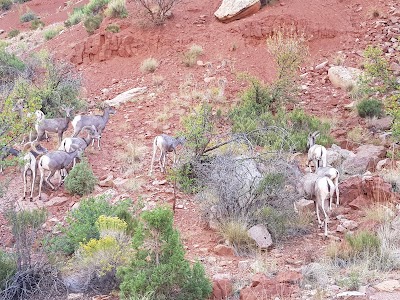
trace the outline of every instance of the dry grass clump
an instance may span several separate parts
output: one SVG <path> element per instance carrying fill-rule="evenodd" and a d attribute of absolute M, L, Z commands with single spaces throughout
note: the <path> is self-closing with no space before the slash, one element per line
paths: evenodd
<path fill-rule="evenodd" d="M 125 146 L 123 151 L 119 152 L 117 158 L 121 165 L 121 173 L 128 174 L 134 173 L 140 168 L 145 154 L 147 150 L 147 147 L 141 144 L 134 142 L 128 142 Z"/>
<path fill-rule="evenodd" d="M 390 169 L 381 173 L 381 175 L 385 181 L 391 184 L 394 192 L 400 193 L 400 170 L 396 169 Z"/>
<path fill-rule="evenodd" d="M 370 220 L 375 221 L 379 223 L 389 222 L 390 221 L 394 218 L 395 214 L 393 210 L 394 209 L 394 205 L 390 203 L 389 203 L 385 205 L 377 203 L 373 205 L 365 208 L 364 207 L 365 218 L 366 220 Z"/>
<path fill-rule="evenodd" d="M 189 50 L 188 51 L 184 53 L 183 60 L 184 65 L 188 67 L 191 67 L 195 65 L 199 56 L 203 54 L 203 49 L 201 46 L 194 44 L 189 48 Z"/>
<path fill-rule="evenodd" d="M 247 232 L 248 230 L 246 223 L 242 220 L 236 219 L 238 220 L 232 220 L 221 223 L 218 227 L 218 231 L 224 239 L 228 241 L 234 248 L 238 253 L 246 253 L 250 252 L 250 250 L 254 248 L 255 244 L 254 239 L 250 238 Z"/>
<path fill-rule="evenodd" d="M 153 73 L 157 68 L 159 64 L 157 60 L 154 58 L 150 58 L 146 59 L 141 63 L 140 70 L 143 73 Z"/>

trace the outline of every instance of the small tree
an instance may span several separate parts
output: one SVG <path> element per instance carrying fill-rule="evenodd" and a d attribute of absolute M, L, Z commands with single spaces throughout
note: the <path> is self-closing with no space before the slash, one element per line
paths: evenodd
<path fill-rule="evenodd" d="M 147 211 L 142 214 L 142 221 L 139 225 L 133 237 L 132 244 L 134 251 L 134 256 L 129 265 L 130 266 L 120 268 L 117 273 L 121 280 L 120 290 L 122 299 L 128 299 L 132 296 L 143 296 L 150 293 L 154 293 L 154 299 L 179 299 L 196 300 L 207 299 L 212 289 L 209 281 L 205 276 L 204 269 L 198 262 L 191 268 L 188 262 L 184 257 L 184 250 L 177 231 L 173 227 L 173 215 L 171 209 L 161 208 L 157 208 L 152 211 Z"/>
<path fill-rule="evenodd" d="M 198 157 L 202 155 L 206 149 L 209 144 L 213 132 L 214 126 L 212 118 L 212 109 L 210 105 L 203 103 L 194 109 L 193 113 L 187 117 L 183 118 L 182 123 L 184 130 L 183 135 L 186 139 L 186 146 L 190 148 L 194 153 L 195 156 Z"/>
<path fill-rule="evenodd" d="M 133 0 L 140 6 L 142 6 L 153 23 L 157 25 L 163 25 L 173 7 L 180 1 L 178 0 Z"/>

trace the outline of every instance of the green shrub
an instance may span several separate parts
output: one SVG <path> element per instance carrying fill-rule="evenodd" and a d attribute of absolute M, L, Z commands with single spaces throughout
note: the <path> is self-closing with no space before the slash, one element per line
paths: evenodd
<path fill-rule="evenodd" d="M 34 209 L 30 211 L 26 210 L 17 211 L 11 210 L 7 211 L 6 216 L 8 222 L 11 226 L 11 230 L 15 240 L 15 247 L 17 266 L 18 271 L 24 271 L 32 266 L 34 250 L 34 246 L 37 241 L 37 237 L 38 233 L 42 228 L 43 223 L 46 221 L 47 215 L 47 211 L 44 209 Z"/>
<path fill-rule="evenodd" d="M 125 18 L 128 16 L 128 12 L 126 6 L 126 0 L 110 0 L 108 4 L 106 11 L 105 9 L 105 13 L 108 17 L 117 18 Z"/>
<path fill-rule="evenodd" d="M 14 29 L 12 30 L 8 33 L 8 37 L 11 38 L 18 36 L 20 32 L 18 29 Z"/>
<path fill-rule="evenodd" d="M 66 226 L 61 228 L 62 235 L 51 238 L 49 246 L 51 251 L 61 251 L 67 254 L 71 254 L 78 248 L 80 243 L 87 242 L 91 239 L 100 239 L 100 234 L 99 229 L 96 223 L 100 216 L 115 216 L 127 223 L 127 234 L 131 233 L 136 225 L 135 220 L 132 215 L 128 210 L 131 204 L 131 201 L 122 201 L 115 205 L 110 204 L 104 197 L 92 197 L 87 199 L 81 200 L 78 208 L 68 213 L 66 220 Z"/>
<path fill-rule="evenodd" d="M 199 187 L 191 166 L 190 163 L 185 163 L 170 171 L 168 178 L 173 182 L 177 181 L 176 182 L 180 190 L 181 190 L 185 193 L 189 194 L 193 194 L 199 191 L 200 187 Z"/>
<path fill-rule="evenodd" d="M 44 69 L 41 79 L 41 83 L 40 88 L 33 90 L 31 96 L 41 99 L 42 108 L 41 109 L 49 118 L 63 116 L 60 112 L 60 108 L 62 105 L 74 107 L 76 111 L 78 111 L 85 108 L 86 104 L 84 101 L 79 98 L 82 81 L 81 75 L 72 64 L 66 61 L 58 60 L 54 59 L 54 57 L 44 52 L 40 54 L 39 60 Z M 25 95 L 21 95 L 21 97 L 28 97 Z"/>
<path fill-rule="evenodd" d="M 181 135 L 185 137 L 185 146 L 192 150 L 195 156 L 198 157 L 202 155 L 206 149 L 209 144 L 212 135 L 214 130 L 214 125 L 212 115 L 212 109 L 210 105 L 204 103 L 194 108 L 193 113 L 183 118 L 181 122 L 182 123 L 183 131 Z"/>
<path fill-rule="evenodd" d="M 114 33 L 118 33 L 120 30 L 120 28 L 118 24 L 111 24 L 107 26 L 106 29 L 108 31 Z"/>
<path fill-rule="evenodd" d="M 13 1 L 11 0 L 0 0 L 0 9 L 4 11 L 9 10 L 11 7 L 13 3 Z"/>
<path fill-rule="evenodd" d="M 364 99 L 357 104 L 357 109 L 359 116 L 363 118 L 368 117 L 378 117 L 382 116 L 383 112 L 383 105 L 381 101 L 374 99 Z"/>
<path fill-rule="evenodd" d="M 78 7 L 74 8 L 72 14 L 70 14 L 67 21 L 65 21 L 65 26 L 67 26 L 67 27 L 75 25 L 79 23 L 83 20 L 85 15 L 84 12 L 84 7 L 82 6 L 83 7 Z"/>
<path fill-rule="evenodd" d="M 121 294 L 121 299 L 130 299 L 130 297 L 142 297 L 150 293 L 154 293 L 154 299 L 178 299 L 196 300 L 207 299 L 212 290 L 211 285 L 205 274 L 203 266 L 196 262 L 191 268 L 189 263 L 184 257 L 184 249 L 179 237 L 177 230 L 173 228 L 173 214 L 170 209 L 162 208 L 157 208 L 152 211 L 146 211 L 141 214 L 142 220 L 139 224 L 132 239 L 133 257 L 127 266 L 118 268 L 117 275 L 121 280 L 120 288 Z"/>
<path fill-rule="evenodd" d="M 157 69 L 158 65 L 158 61 L 154 58 L 147 58 L 149 59 L 145 59 L 141 64 L 140 68 L 141 72 L 146 73 L 152 73 Z"/>
<path fill-rule="evenodd" d="M 117 287 L 116 272 L 118 266 L 125 265 L 129 262 L 131 249 L 130 248 L 130 240 L 126 233 L 127 223 L 116 217 L 109 217 L 101 215 L 96 222 L 96 226 L 100 229 L 100 239 L 92 239 L 87 242 L 81 243 L 75 254 L 64 269 L 62 271 L 64 276 L 91 278 L 84 282 L 83 290 L 88 291 L 94 288 L 100 292 L 104 293 L 108 293 Z"/>
<path fill-rule="evenodd" d="M 4 289 L 5 284 L 9 278 L 15 274 L 16 270 L 16 265 L 15 258 L 11 255 L 1 250 L 0 251 L 0 290 Z"/>
<path fill-rule="evenodd" d="M 92 15 L 97 15 L 101 13 L 105 8 L 110 1 L 111 0 L 90 0 L 88 4 L 84 7 L 84 12 L 87 16 Z"/>
<path fill-rule="evenodd" d="M 290 112 L 283 110 L 279 110 L 274 114 L 262 108 L 264 106 L 251 101 L 246 100 L 233 109 L 229 115 L 233 123 L 232 128 L 233 132 L 238 133 L 243 133 L 247 134 L 251 141 L 270 150 L 277 151 L 283 150 L 296 151 L 307 151 L 307 137 L 310 132 L 320 131 L 320 135 L 318 139 L 318 144 L 325 145 L 333 144 L 333 139 L 329 134 L 330 128 L 330 124 L 319 120 L 316 116 L 309 115 L 300 109 L 296 109 Z"/>
<path fill-rule="evenodd" d="M 85 19 L 84 24 L 84 26 L 86 30 L 89 34 L 93 34 L 100 26 L 102 22 L 103 18 L 101 15 L 97 15 L 93 16 L 89 16 Z"/>
<path fill-rule="evenodd" d="M 374 255 L 380 253 L 380 242 L 379 237 L 375 234 L 368 231 L 360 231 L 355 234 L 351 235 L 346 235 L 345 238 L 349 245 L 352 253 L 352 256 L 362 258 L 366 255 Z"/>
<path fill-rule="evenodd" d="M 20 17 L 20 21 L 23 23 L 25 22 L 29 22 L 33 20 L 37 19 L 37 17 L 35 13 L 33 12 L 27 12 Z"/>
<path fill-rule="evenodd" d="M 183 60 L 184 65 L 190 67 L 195 65 L 199 56 L 203 54 L 203 49 L 201 46 L 197 45 L 193 44 L 188 51 L 184 53 Z"/>
<path fill-rule="evenodd" d="M 63 27 L 62 26 L 58 26 L 47 30 L 44 32 L 44 36 L 45 40 L 49 40 L 53 38 L 59 34 L 63 29 Z"/>
<path fill-rule="evenodd" d="M 94 174 L 89 163 L 85 159 L 79 163 L 75 165 L 75 166 L 70 172 L 67 177 L 65 181 L 65 186 L 67 191 L 72 194 L 77 194 L 81 196 L 86 195 L 92 192 L 97 182 L 97 179 Z"/>
<path fill-rule="evenodd" d="M 36 19 L 32 21 L 31 24 L 31 29 L 34 30 L 38 29 L 39 28 L 43 28 L 45 24 L 44 23 L 44 22 L 39 19 Z"/>

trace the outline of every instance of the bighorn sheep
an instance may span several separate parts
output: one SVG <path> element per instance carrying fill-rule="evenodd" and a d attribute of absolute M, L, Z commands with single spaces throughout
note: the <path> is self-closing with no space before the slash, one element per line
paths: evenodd
<path fill-rule="evenodd" d="M 320 208 L 321 208 L 324 215 L 324 236 L 327 237 L 328 235 L 328 231 L 327 227 L 328 225 L 329 217 L 325 209 L 325 201 L 329 195 L 330 201 L 331 204 L 333 195 L 335 188 L 333 182 L 327 177 L 320 177 L 315 181 L 314 194 L 315 192 L 316 206 L 316 212 L 318 221 L 321 227 L 322 223 L 319 213 Z"/>
<path fill-rule="evenodd" d="M 336 206 L 339 206 L 339 190 L 338 186 L 339 174 L 338 170 L 336 168 L 329 166 L 325 167 L 323 167 L 316 170 L 316 174 L 320 177 L 328 177 L 333 183 L 335 188 L 336 198 Z M 332 201 L 330 201 L 330 203 L 329 208 L 332 209 Z"/>
<path fill-rule="evenodd" d="M 17 157 L 19 155 L 20 151 L 8 146 L 4 146 L 0 151 L 0 162 L 1 162 L 10 155 Z M 0 173 L 4 172 L 3 171 L 3 164 L 0 164 Z"/>
<path fill-rule="evenodd" d="M 38 166 L 40 174 L 39 197 L 41 200 L 41 193 L 44 175 L 45 170 L 50 171 L 50 173 L 45 180 L 48 185 L 55 191 L 54 185 L 49 181 L 54 175 L 58 171 L 64 170 L 66 173 L 66 169 L 73 163 L 74 159 L 80 156 L 83 151 L 77 147 L 74 151 L 69 153 L 61 150 L 56 150 L 48 153 L 44 155 L 40 158 Z M 64 178 L 61 178 L 60 187 L 63 182 Z"/>
<path fill-rule="evenodd" d="M 26 199 L 27 185 L 27 177 L 28 173 L 31 173 L 31 187 L 30 200 L 32 201 L 33 198 L 34 186 L 36 178 L 37 168 L 37 162 L 41 155 L 47 153 L 47 149 L 41 146 L 36 141 L 32 142 L 29 142 L 24 145 L 23 150 L 28 152 L 24 155 L 23 159 L 25 163 L 24 166 L 23 172 L 24 190 L 24 194 L 23 199 Z"/>
<path fill-rule="evenodd" d="M 72 149 L 80 148 L 83 151 L 91 144 L 94 139 L 97 139 L 101 137 L 98 132 L 95 126 L 91 125 L 92 126 L 86 126 L 81 129 L 83 130 L 87 130 L 88 134 L 86 138 L 77 137 L 67 138 L 66 138 L 62 141 L 60 146 L 58 150 L 62 150 L 67 152 L 71 152 Z"/>
<path fill-rule="evenodd" d="M 101 135 L 109 119 L 110 114 L 114 114 L 117 112 L 112 108 L 108 106 L 104 109 L 103 115 L 96 115 L 92 116 L 84 115 L 79 115 L 75 116 L 75 117 L 71 123 L 74 129 L 74 132 L 72 137 L 76 137 L 85 126 L 89 126 L 94 125 L 98 131 L 99 137 L 97 138 L 98 142 L 98 148 L 101 149 L 100 144 Z M 95 143 L 93 139 L 92 144 Z"/>
<path fill-rule="evenodd" d="M 17 112 L 18 115 L 20 119 L 25 125 L 30 127 L 30 121 L 33 116 L 33 114 L 29 112 L 25 113 L 24 110 L 24 101 L 23 99 L 19 99 L 15 105 L 13 106 L 12 111 Z M 29 134 L 25 135 L 24 136 L 22 142 L 24 144 L 27 142 L 31 142 L 36 139 L 37 135 L 31 130 L 30 129 Z M 35 127 L 43 118 L 44 120 L 44 115 L 42 111 L 38 110 L 34 112 L 34 114 L 36 118 L 35 123 Z M 47 132 L 46 134 L 46 139 L 47 137 Z"/>
<path fill-rule="evenodd" d="M 332 203 L 333 194 L 335 190 L 334 184 L 330 178 L 326 176 L 321 176 L 315 173 L 309 173 L 305 175 L 300 179 L 296 183 L 296 188 L 299 194 L 303 196 L 316 202 L 316 212 L 319 224 L 322 224 L 319 214 L 319 209 L 321 208 L 324 214 L 325 226 L 325 236 L 327 236 L 327 225 L 329 218 L 326 212 L 325 207 L 325 200 L 329 194 L 329 203 Z"/>
<path fill-rule="evenodd" d="M 185 141 L 185 137 L 179 137 L 175 138 L 165 134 L 161 134 L 161 135 L 155 137 L 153 143 L 153 154 L 151 162 L 151 168 L 150 166 L 149 176 L 151 176 L 153 171 L 153 167 L 155 156 L 157 151 L 157 147 L 159 149 L 161 153 L 159 159 L 159 164 L 162 172 L 164 173 L 165 171 L 165 167 L 167 152 L 172 152 L 174 153 L 173 160 L 174 165 L 176 161 L 176 149 L 179 145 L 183 145 Z"/>
<path fill-rule="evenodd" d="M 35 124 L 35 128 L 37 132 L 37 136 L 36 140 L 39 141 L 41 140 L 46 132 L 49 132 L 58 133 L 59 143 L 60 145 L 61 143 L 63 134 L 68 128 L 68 127 L 70 120 L 70 113 L 73 109 L 73 107 L 67 107 L 63 106 L 62 108 L 66 113 L 66 117 L 64 118 L 56 118 L 48 119 L 44 118 L 42 119 L 40 120 L 40 112 L 42 111 L 36 111 L 37 119 L 41 121 L 39 121 Z"/>
<path fill-rule="evenodd" d="M 320 167 L 326 167 L 327 165 L 327 151 L 325 147 L 321 145 L 315 144 L 315 140 L 320 135 L 319 131 L 315 131 L 314 133 L 308 135 L 307 147 L 309 148 L 308 153 L 308 161 L 307 165 L 309 166 L 309 165 L 312 160 L 315 167 L 315 171 L 316 170 Z M 311 172 L 311 168 L 310 166 L 310 170 Z"/>

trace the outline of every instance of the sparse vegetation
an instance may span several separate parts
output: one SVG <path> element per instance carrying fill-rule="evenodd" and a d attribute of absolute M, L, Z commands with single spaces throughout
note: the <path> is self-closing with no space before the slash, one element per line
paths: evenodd
<path fill-rule="evenodd" d="M 8 37 L 11 38 L 18 36 L 20 33 L 21 32 L 17 29 L 15 29 L 11 30 L 8 34 Z"/>
<path fill-rule="evenodd" d="M 135 0 L 135 3 L 144 10 L 147 17 L 156 25 L 160 25 L 164 24 L 167 18 L 172 14 L 171 12 L 173 8 L 180 0 L 161 0 L 163 1 L 157 0 Z"/>
<path fill-rule="evenodd" d="M 35 13 L 30 11 L 27 12 L 20 17 L 20 21 L 23 23 L 25 22 L 29 22 L 33 20 L 37 19 L 37 17 Z"/>
<path fill-rule="evenodd" d="M 13 255 L 5 252 L 2 250 L 0 250 L 0 292 L 5 287 L 5 283 L 16 273 L 16 264 L 15 259 Z"/>
<path fill-rule="evenodd" d="M 249 237 L 248 232 L 248 226 L 245 220 L 227 220 L 218 225 L 218 231 L 221 236 L 233 246 L 236 251 L 239 255 L 248 253 L 255 248 L 255 241 Z"/>
<path fill-rule="evenodd" d="M 157 60 L 154 58 L 149 58 L 147 59 L 146 59 L 142 62 L 140 67 L 140 71 L 144 73 L 154 73 L 158 66 L 159 65 Z"/>
<path fill-rule="evenodd" d="M 103 19 L 102 15 L 99 14 L 99 15 L 90 16 L 85 19 L 84 22 L 84 26 L 86 30 L 89 34 L 93 34 L 100 26 Z"/>
<path fill-rule="evenodd" d="M 105 15 L 109 17 L 116 18 L 125 18 L 128 16 L 128 12 L 126 6 L 126 0 L 110 0 L 105 11 Z"/>
<path fill-rule="evenodd" d="M 11 0 L 0 0 L 0 9 L 4 11 L 9 10 L 11 7 L 13 3 L 13 1 Z"/>
<path fill-rule="evenodd" d="M 195 65 L 199 56 L 203 54 L 203 49 L 201 46 L 194 44 L 193 44 L 188 51 L 184 53 L 183 59 L 183 63 L 188 67 L 191 67 Z"/>
<path fill-rule="evenodd" d="M 68 20 L 67 19 L 64 23 L 67 27 L 75 25 L 81 22 L 84 18 L 85 14 L 83 8 L 84 7 L 76 7 L 78 8 L 74 8 L 72 14 L 69 15 Z"/>
<path fill-rule="evenodd" d="M 63 27 L 62 26 L 59 26 L 52 28 L 45 31 L 44 34 L 44 38 L 47 40 L 49 40 L 53 38 L 59 34 L 63 29 Z"/>
<path fill-rule="evenodd" d="M 71 170 L 66 178 L 65 182 L 65 186 L 68 192 L 72 194 L 77 194 L 81 196 L 86 195 L 90 193 L 94 190 L 95 184 L 97 183 L 97 179 L 94 174 L 89 163 L 85 159 L 79 163 Z"/>
<path fill-rule="evenodd" d="M 374 99 L 364 99 L 357 104 L 357 109 L 359 116 L 363 118 L 368 117 L 378 117 L 382 116 L 383 112 L 383 105 L 381 101 Z"/>
<path fill-rule="evenodd" d="M 106 29 L 108 31 L 114 33 L 118 33 L 120 30 L 120 26 L 117 24 L 111 24 L 107 26 Z"/>
<path fill-rule="evenodd" d="M 34 19 L 36 20 L 32 20 L 31 23 L 31 29 L 34 30 L 38 29 L 39 28 L 43 28 L 45 24 L 44 23 L 44 22 L 39 19 Z"/>

